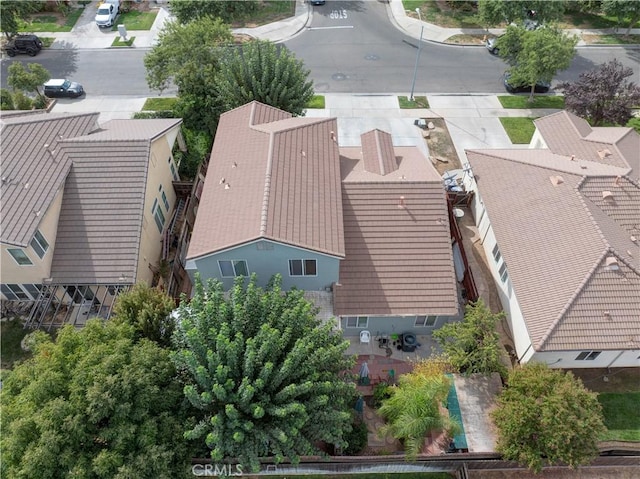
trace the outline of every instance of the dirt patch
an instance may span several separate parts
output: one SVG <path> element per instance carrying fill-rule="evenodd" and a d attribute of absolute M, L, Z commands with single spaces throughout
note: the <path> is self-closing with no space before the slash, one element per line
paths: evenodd
<path fill-rule="evenodd" d="M 427 144 L 432 161 L 437 171 L 442 175 L 448 170 L 461 168 L 461 164 L 450 136 L 444 119 L 440 118 L 425 118 L 426 124 L 432 123 L 435 128 L 425 130 L 429 136 L 425 140 Z"/>
<path fill-rule="evenodd" d="M 589 368 L 585 369 L 570 369 L 574 375 L 582 380 L 585 386 L 592 391 L 597 392 L 636 392 L 640 391 L 640 368 L 613 368 L 609 370 L 603 369 L 593 369 Z"/>
<path fill-rule="evenodd" d="M 535 474 L 531 472 L 522 470 L 488 471 L 479 471 L 473 470 L 469 472 L 469 479 L 511 479 L 515 477 L 519 479 L 636 479 L 640 473 L 640 468 L 636 467 L 623 467 L 621 466 L 611 467 L 604 466 L 595 468 L 581 468 L 577 470 L 566 469 L 558 470 L 548 470 Z"/>

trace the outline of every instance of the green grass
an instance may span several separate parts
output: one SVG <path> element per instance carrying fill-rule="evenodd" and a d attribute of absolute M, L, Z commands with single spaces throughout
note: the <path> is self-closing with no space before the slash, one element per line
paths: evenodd
<path fill-rule="evenodd" d="M 259 26 L 278 21 L 293 16 L 295 12 L 295 0 L 267 0 L 258 4 L 257 10 L 240 15 L 231 22 L 232 28 L 251 27 Z"/>
<path fill-rule="evenodd" d="M 605 423 L 608 430 L 600 440 L 640 441 L 640 392 L 631 393 L 600 393 L 597 398 L 602 405 Z"/>
<path fill-rule="evenodd" d="M 121 37 L 119 36 L 117 37 L 116 37 L 112 43 L 111 47 L 130 47 L 132 46 L 135 39 L 135 36 L 131 37 L 126 41 L 121 41 Z"/>
<path fill-rule="evenodd" d="M 44 49 L 45 48 L 49 48 L 55 40 L 55 38 L 51 37 L 39 37 L 43 44 Z"/>
<path fill-rule="evenodd" d="M 177 100 L 177 97 L 157 97 L 153 98 L 147 98 L 142 108 L 143 111 L 161 111 L 172 110 Z"/>
<path fill-rule="evenodd" d="M 325 97 L 322 95 L 314 95 L 311 100 L 307 103 L 306 108 L 311 109 L 324 109 L 325 107 Z"/>
<path fill-rule="evenodd" d="M 640 135 L 640 117 L 634 117 L 629 120 L 626 126 L 629 127 L 634 128 Z"/>
<path fill-rule="evenodd" d="M 375 479 L 452 479 L 456 477 L 454 473 L 442 472 L 414 472 L 410 473 L 387 473 L 349 474 L 311 474 L 300 476 L 301 478 L 308 479 L 366 479 L 370 478 Z M 291 479 L 299 476 L 285 475 L 269 475 L 268 478 L 279 479 Z M 248 478 L 261 478 L 265 476 L 247 475 L 243 474 L 243 477 Z M 300 466 L 304 466 L 303 462 Z"/>
<path fill-rule="evenodd" d="M 426 96 L 414 96 L 414 101 L 410 100 L 407 96 L 398 96 L 399 107 L 402 109 L 428 108 L 429 108 L 429 104 Z"/>
<path fill-rule="evenodd" d="M 564 96 L 534 96 L 533 102 L 529 102 L 529 96 L 514 96 L 510 95 L 508 96 L 497 96 L 503 108 L 512 109 L 550 108 L 555 109 L 564 109 Z"/>
<path fill-rule="evenodd" d="M 583 38 L 587 44 L 640 44 L 640 35 L 633 34 L 626 36 L 619 34 L 612 34 L 592 35 L 584 34 Z"/>
<path fill-rule="evenodd" d="M 529 144 L 535 130 L 532 118 L 516 117 L 500 117 L 499 119 L 503 126 L 512 143 L 517 144 Z"/>
<path fill-rule="evenodd" d="M 156 18 L 158 11 L 143 12 L 134 10 L 128 12 L 119 14 L 115 23 L 112 28 L 113 31 L 118 31 L 118 24 L 124 24 L 127 30 L 150 30 Z"/>
<path fill-rule="evenodd" d="M 31 331 L 24 329 L 20 320 L 15 319 L 10 321 L 2 322 L 0 328 L 1 365 L 1 369 L 11 369 L 16 361 L 25 359 L 30 355 L 21 349 L 20 344 L 25 335 Z"/>
<path fill-rule="evenodd" d="M 20 31 L 24 31 L 32 33 L 41 32 L 70 32 L 73 27 L 82 13 L 84 9 L 77 9 L 73 8 L 66 17 L 63 25 L 58 24 L 58 18 L 53 15 L 33 15 L 26 21 L 18 20 L 18 26 Z"/>

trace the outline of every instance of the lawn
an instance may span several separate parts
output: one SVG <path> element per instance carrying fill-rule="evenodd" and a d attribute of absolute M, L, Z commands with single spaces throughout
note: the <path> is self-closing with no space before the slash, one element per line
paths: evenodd
<path fill-rule="evenodd" d="M 43 47 L 46 48 L 50 47 L 53 43 L 55 40 L 55 38 L 51 37 L 39 37 L 43 44 Z"/>
<path fill-rule="evenodd" d="M 73 27 L 82 13 L 84 9 L 77 9 L 73 8 L 66 17 L 63 17 L 59 14 L 35 14 L 30 16 L 28 21 L 18 20 L 18 27 L 19 31 L 32 33 L 41 32 L 70 32 Z"/>
<path fill-rule="evenodd" d="M 398 96 L 399 107 L 402 109 L 428 108 L 429 108 L 429 104 L 426 96 L 414 96 L 414 101 L 410 100 L 407 96 Z"/>
<path fill-rule="evenodd" d="M 14 319 L 14 320 L 2 322 L 0 326 L 1 367 L 3 369 L 11 369 L 16 361 L 25 359 L 28 355 L 21 348 L 20 344 L 25 335 L 31 332 L 24 328 L 20 320 Z"/>
<path fill-rule="evenodd" d="M 403 0 L 403 6 L 407 12 L 407 16 L 418 19 L 418 15 L 415 11 L 416 8 L 420 8 L 421 18 L 426 22 L 450 28 L 481 28 L 483 27 L 478 23 L 475 10 L 455 9 L 450 8 L 447 2 L 437 2 L 434 0 L 423 1 L 413 0 Z"/>
<path fill-rule="evenodd" d="M 231 26 L 234 28 L 250 28 L 259 26 L 285 19 L 294 15 L 295 11 L 295 0 L 268 0 L 259 3 L 256 11 L 250 12 L 233 19 Z"/>
<path fill-rule="evenodd" d="M 145 12 L 142 11 L 132 10 L 128 12 L 119 14 L 115 23 L 111 30 L 118 31 L 118 24 L 124 24 L 126 29 L 129 31 L 134 30 L 150 30 L 154 22 L 158 12 L 157 10 Z"/>
<path fill-rule="evenodd" d="M 629 392 L 625 393 L 600 393 L 597 398 L 602 405 L 605 422 L 608 430 L 600 439 L 604 440 L 640 441 L 640 392 Z"/>
<path fill-rule="evenodd" d="M 111 47 L 131 47 L 133 44 L 136 36 L 130 37 L 126 41 L 122 41 L 120 36 L 117 36 L 112 43 Z"/>
<path fill-rule="evenodd" d="M 588 44 L 640 44 L 640 35 L 634 34 L 627 36 L 622 35 L 618 34 L 605 34 L 601 35 L 593 34 L 583 34 L 582 37 L 584 41 Z"/>
<path fill-rule="evenodd" d="M 142 108 L 143 111 L 161 111 L 172 110 L 177 100 L 177 97 L 157 97 L 153 98 L 147 98 Z"/>
<path fill-rule="evenodd" d="M 541 108 L 560 109 L 564 109 L 564 96 L 534 96 L 533 102 L 529 102 L 529 96 L 514 96 L 511 95 L 507 96 L 497 96 L 503 108 L 510 109 L 522 109 Z"/>
<path fill-rule="evenodd" d="M 534 133 L 535 129 L 532 118 L 520 117 L 499 117 L 500 121 L 512 143 L 517 144 L 529 144 Z"/>
<path fill-rule="evenodd" d="M 311 109 L 324 109 L 325 107 L 325 97 L 322 95 L 314 95 L 311 100 L 307 103 L 306 108 Z"/>

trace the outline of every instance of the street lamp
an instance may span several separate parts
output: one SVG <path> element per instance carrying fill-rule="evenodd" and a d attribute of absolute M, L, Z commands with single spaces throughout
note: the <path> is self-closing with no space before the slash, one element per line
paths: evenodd
<path fill-rule="evenodd" d="M 416 8 L 415 10 L 418 15 L 421 25 L 421 30 L 419 44 L 417 53 L 412 84 L 410 98 L 412 102 L 414 99 L 414 93 L 417 74 L 417 70 L 421 51 L 422 41 L 423 36 L 424 24 L 422 24 L 420 9 Z"/>

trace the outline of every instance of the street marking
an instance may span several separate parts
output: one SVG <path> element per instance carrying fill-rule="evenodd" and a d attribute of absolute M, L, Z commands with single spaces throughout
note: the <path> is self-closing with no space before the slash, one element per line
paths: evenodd
<path fill-rule="evenodd" d="M 332 10 L 329 16 L 330 19 L 346 19 L 348 18 L 346 10 L 342 9 L 343 10 Z"/>
<path fill-rule="evenodd" d="M 355 27 L 353 25 L 349 25 L 347 26 L 336 26 L 316 27 L 309 27 L 306 29 L 311 30 L 316 30 L 335 29 L 351 29 Z"/>

